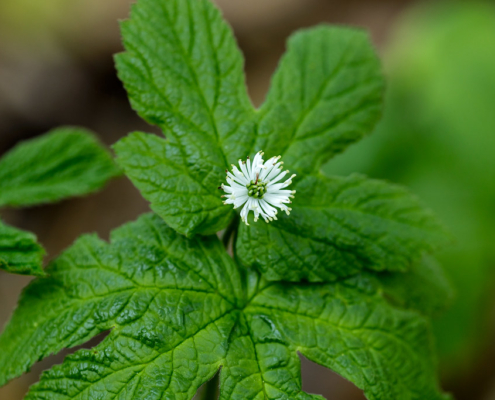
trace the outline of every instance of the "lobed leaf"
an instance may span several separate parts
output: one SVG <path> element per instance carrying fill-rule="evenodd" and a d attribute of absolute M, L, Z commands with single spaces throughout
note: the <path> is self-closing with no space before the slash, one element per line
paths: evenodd
<path fill-rule="evenodd" d="M 147 139 L 156 146 L 144 153 L 136 136 L 120 143 L 116 148 L 120 162 L 131 179 L 156 211 L 173 228 L 189 236 L 199 233 L 208 234 L 225 227 L 233 214 L 227 207 L 223 207 L 217 188 L 225 177 L 225 168 L 240 157 L 247 157 L 253 139 L 254 123 L 254 110 L 249 100 L 244 83 L 243 60 L 230 29 L 214 6 L 208 0 L 141 0 L 133 7 L 130 19 L 121 25 L 126 52 L 115 56 L 119 75 L 127 90 L 133 107 L 145 120 L 160 127 L 168 140 Z M 177 218 L 175 209 L 169 212 L 163 203 L 178 204 L 183 196 L 191 198 L 192 210 L 186 210 L 181 218 Z M 213 208 L 221 222 L 204 221 Z M 135 167 L 139 164 L 151 166 L 154 170 L 148 173 Z M 197 201 L 206 191 L 206 197 L 203 203 Z M 191 206 L 187 201 L 183 205 L 186 209 Z M 155 188 L 149 191 L 150 181 Z M 188 182 L 181 186 L 182 179 Z M 156 181 L 149 176 L 157 177 Z"/>
<path fill-rule="evenodd" d="M 233 210 L 224 206 L 221 201 L 218 189 L 218 180 L 215 174 L 208 174 L 209 167 L 208 162 L 201 158 L 193 165 L 189 165 L 183 157 L 180 148 L 157 136 L 138 132 L 132 134 L 118 142 L 114 147 L 118 156 L 117 160 L 124 169 L 127 175 L 141 192 L 146 199 L 150 200 L 152 210 L 165 219 L 168 225 L 185 236 L 192 236 L 197 232 L 204 234 L 213 234 L 223 229 L 234 214 Z M 191 154 L 200 154 L 206 150 L 198 146 Z"/>
<path fill-rule="evenodd" d="M 191 343 L 185 341 L 208 327 L 212 330 L 220 326 L 227 312 L 242 301 L 237 269 L 216 237 L 188 240 L 171 230 L 157 216 L 147 215 L 112 233 L 112 244 L 108 245 L 93 235 L 82 237 L 47 269 L 48 277 L 36 280 L 28 286 L 22 295 L 19 306 L 0 339 L 0 385 L 28 370 L 35 362 L 66 347 L 77 346 L 104 331 L 112 329 L 106 342 L 116 346 L 120 343 L 128 343 L 129 351 L 141 347 L 143 352 L 154 350 L 164 354 L 162 360 L 172 356 L 169 350 L 179 351 L 182 341 L 186 352 Z M 108 361 L 124 355 L 114 354 L 107 350 L 98 357 L 109 357 Z M 213 364 L 212 375 L 217 370 Z M 76 390 L 80 385 L 75 385 L 71 390 Z M 170 358 L 167 369 L 172 366 Z M 97 369 L 87 366 L 96 373 Z"/>
<path fill-rule="evenodd" d="M 279 283 L 262 283 L 243 313 L 244 320 L 238 323 L 231 336 L 231 351 L 222 370 L 221 399 L 321 399 L 321 396 L 309 395 L 301 391 L 299 352 L 312 361 L 332 369 L 361 388 L 368 399 L 449 399 L 448 395 L 441 394 L 435 381 L 436 367 L 431 358 L 432 347 L 428 321 L 413 312 L 399 310 L 390 306 L 379 296 L 373 281 L 361 276 L 335 283 L 320 285 L 311 285 Z"/>
<path fill-rule="evenodd" d="M 44 275 L 42 267 L 42 262 L 45 252 L 41 245 L 38 244 L 34 234 L 17 229 L 4 224 L 0 220 L 0 269 L 4 270 L 11 273 L 23 275 L 33 275 L 40 276 Z"/>
<path fill-rule="evenodd" d="M 120 171 L 113 161 L 112 157 L 89 131 L 79 128 L 72 128 L 67 127 L 54 130 L 44 136 L 24 142 L 18 145 L 0 159 L 0 206 L 29 206 L 42 203 L 53 202 L 72 196 L 87 194 L 100 188 L 110 179 L 120 174 Z"/>
<path fill-rule="evenodd" d="M 236 267 L 216 237 L 188 239 L 169 228 L 156 215 L 145 215 L 138 220 L 115 231 L 110 245 L 92 235 L 83 237 L 48 267 L 49 276 L 34 281 L 23 294 L 19 307 L 0 339 L 0 385 L 29 369 L 34 362 L 63 348 L 80 344 L 104 330 L 112 330 L 96 348 L 78 351 L 43 375 L 40 382 L 32 387 L 26 398 L 30 400 L 143 399 L 192 399 L 198 388 L 221 368 L 221 399 L 322 399 L 302 392 L 298 352 L 346 377 L 362 388 L 369 399 L 445 399 L 437 385 L 427 320 L 416 312 L 401 310 L 389 305 L 381 296 L 380 288 L 372 278 L 361 276 L 326 284 L 293 284 L 267 282 L 250 270 L 242 280 Z"/>
<path fill-rule="evenodd" d="M 262 149 L 270 156 L 282 155 L 287 167 L 301 174 L 305 174 L 317 171 L 323 163 L 372 131 L 381 114 L 383 100 L 384 84 L 379 61 L 366 33 L 360 30 L 340 27 L 323 26 L 301 31 L 290 38 L 287 49 L 274 76 L 267 98 L 260 111 L 255 148 Z"/>
<path fill-rule="evenodd" d="M 233 216 L 232 210 L 222 204 L 217 188 L 225 179 L 224 171 L 230 164 L 262 150 L 271 155 L 282 154 L 287 166 L 301 172 L 316 171 L 321 164 L 372 129 L 380 114 L 383 84 L 378 60 L 366 34 L 357 30 L 323 26 L 296 34 L 290 41 L 288 52 L 282 61 L 265 104 L 259 112 L 255 111 L 248 98 L 244 82 L 243 61 L 230 29 L 214 6 L 207 0 L 140 0 L 133 8 L 130 19 L 121 25 L 126 52 L 116 56 L 117 68 L 135 110 L 147 121 L 161 128 L 167 139 L 150 138 L 143 134 L 134 134 L 116 146 L 120 164 L 154 210 L 174 229 L 190 237 L 196 234 L 210 234 L 226 227 Z"/>
<path fill-rule="evenodd" d="M 297 191 L 291 216 L 281 215 L 279 220 L 269 224 L 253 223 L 248 226 L 241 225 L 237 243 L 238 258 L 246 265 L 258 267 L 268 280 L 284 280 L 293 281 L 308 280 L 313 282 L 330 281 L 355 274 L 361 270 L 386 271 L 404 271 L 424 254 L 433 251 L 448 240 L 447 234 L 432 213 L 421 205 L 417 198 L 401 187 L 355 175 L 345 178 L 330 178 L 320 175 L 303 177 L 296 185 Z"/>

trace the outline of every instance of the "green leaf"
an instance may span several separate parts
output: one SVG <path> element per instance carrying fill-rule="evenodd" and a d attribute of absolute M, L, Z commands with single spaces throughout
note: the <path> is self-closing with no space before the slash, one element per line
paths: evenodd
<path fill-rule="evenodd" d="M 317 363 L 332 369 L 364 390 L 367 399 L 448 399 L 449 396 L 441 394 L 435 381 L 435 364 L 431 361 L 432 344 L 427 320 L 413 312 L 401 311 L 390 306 L 378 295 L 375 284 L 366 277 L 357 277 L 337 283 L 321 285 L 310 285 L 279 283 L 261 283 L 231 335 L 230 351 L 222 371 L 221 399 L 322 399 L 301 392 L 300 367 L 297 352 Z"/>
<path fill-rule="evenodd" d="M 438 258 L 454 284 L 457 296 L 453 306 L 434 323 L 442 374 L 448 381 L 459 383 L 468 371 L 473 371 L 479 366 L 495 336 L 495 325 L 486 322 L 493 319 L 495 276 L 495 196 L 493 150 L 495 146 L 495 114 L 492 106 L 495 102 L 495 46 L 495 2 L 431 2 L 427 1 L 412 7 L 391 33 L 393 40 L 381 49 L 387 66 L 387 105 L 384 118 L 374 137 L 360 143 L 349 152 L 329 163 L 326 171 L 336 174 L 347 174 L 351 171 L 358 171 L 406 185 L 421 197 L 449 227 L 456 239 L 454 243 L 439 254 Z"/>
<path fill-rule="evenodd" d="M 234 211 L 231 207 L 227 207 L 221 202 L 220 194 L 218 188 L 219 181 L 216 174 L 197 174 L 194 169 L 185 164 L 180 148 L 173 145 L 157 136 L 138 132 L 132 134 L 118 142 L 114 147 L 118 156 L 117 160 L 124 169 L 127 175 L 141 192 L 145 198 L 151 202 L 151 208 L 165 220 L 167 224 L 184 235 L 192 236 L 196 233 L 212 234 L 223 229 L 234 215 Z M 198 160 L 197 167 L 204 171 L 208 171 L 208 163 Z"/>
<path fill-rule="evenodd" d="M 138 222 L 127 225 L 112 234 L 112 244 L 108 245 L 94 235 L 84 236 L 47 268 L 48 277 L 39 279 L 30 284 L 23 294 L 17 311 L 0 339 L 0 385 L 28 370 L 34 362 L 62 349 L 83 343 L 103 331 L 114 328 L 106 342 L 118 347 L 112 351 L 106 350 L 109 364 L 116 358 L 127 356 L 119 353 L 119 345 L 127 352 L 135 351 L 141 359 L 122 373 L 131 373 L 134 369 L 147 366 L 149 372 L 156 366 L 150 361 L 155 349 L 164 355 L 154 362 L 166 369 L 170 369 L 173 356 L 176 363 L 185 362 L 189 356 L 180 353 L 193 351 L 195 344 L 199 346 L 202 335 L 212 340 L 211 346 L 202 350 L 211 361 L 211 376 L 216 372 L 215 357 L 221 359 L 222 351 L 214 337 L 233 316 L 229 312 L 240 304 L 242 297 L 237 269 L 216 237 L 189 241 L 165 226 L 160 218 L 149 215 L 141 218 Z M 113 378 L 123 379 L 118 373 Z M 101 352 L 99 357 L 105 358 L 105 353 Z M 81 386 L 75 385 L 74 391 Z"/>
<path fill-rule="evenodd" d="M 100 188 L 110 179 L 120 174 L 119 170 L 108 153 L 91 133 L 84 129 L 67 127 L 57 129 L 38 138 L 21 143 L 0 159 L 0 206 L 26 206 L 57 201 L 72 196 L 87 194 Z"/>
<path fill-rule="evenodd" d="M 111 244 L 106 244 L 95 236 L 84 236 L 47 268 L 50 276 L 34 281 L 24 292 L 19 306 L 0 339 L 0 386 L 28 369 L 33 363 L 64 348 L 81 344 L 103 331 L 112 329 L 102 343 L 90 350 L 81 350 L 66 358 L 64 363 L 43 374 L 40 382 L 32 387 L 27 396 L 28 400 L 143 399 L 171 398 L 187 400 L 221 368 L 221 399 L 320 399 L 302 392 L 298 351 L 312 360 L 335 370 L 364 390 L 369 399 L 444 399 L 437 386 L 433 352 L 426 320 L 417 313 L 392 307 L 381 296 L 379 286 L 371 279 L 363 276 L 328 284 L 306 284 L 269 283 L 248 270 L 246 279 L 242 279 L 233 261 L 224 250 L 216 236 L 188 239 L 167 227 L 158 216 L 148 215 L 113 232 Z"/>
<path fill-rule="evenodd" d="M 371 45 L 367 34 L 363 31 L 339 27 L 321 26 L 316 28 L 302 31 L 292 36 L 288 43 L 288 49 L 275 75 L 266 101 L 260 111 L 260 120 L 255 149 L 261 149 L 270 156 L 282 155 L 287 167 L 299 173 L 308 173 L 316 171 L 326 161 L 372 131 L 381 114 L 384 84 L 379 61 Z"/>
<path fill-rule="evenodd" d="M 455 292 L 450 281 L 441 265 L 434 259 L 430 257 L 424 257 L 421 261 L 414 263 L 409 270 L 404 272 L 384 273 L 378 275 L 385 294 L 392 302 L 404 308 L 409 308 L 417 310 L 428 316 L 437 316 L 446 310 L 451 306 L 455 296 Z"/>
<path fill-rule="evenodd" d="M 6 225 L 0 221 L 0 269 L 12 273 L 24 275 L 35 275 L 40 276 L 44 275 L 42 267 L 42 262 L 45 251 L 37 242 L 35 235 Z"/>
<path fill-rule="evenodd" d="M 425 209 L 418 200 L 405 189 L 380 181 L 367 179 L 359 175 L 352 175 L 347 178 L 331 178 L 320 176 L 305 176 L 295 187 L 297 191 L 290 216 L 282 215 L 279 220 L 268 224 L 260 222 L 252 223 L 248 226 L 241 224 L 237 245 L 238 255 L 243 264 L 257 267 L 270 280 L 280 280 L 299 281 L 305 279 L 313 282 L 329 281 L 354 274 L 363 269 L 378 271 L 404 271 L 425 252 L 431 252 L 449 239 L 443 228 L 429 210 Z"/>
<path fill-rule="evenodd" d="M 126 52 L 116 56 L 117 70 L 127 90 L 133 107 L 145 120 L 161 128 L 168 140 L 138 133 L 116 145 L 119 163 L 156 212 L 175 230 L 190 237 L 197 233 L 210 234 L 226 227 L 233 216 L 232 210 L 222 204 L 217 188 L 225 179 L 224 171 L 230 164 L 262 150 L 271 155 L 283 154 L 287 166 L 301 172 L 314 171 L 329 158 L 370 131 L 380 115 L 383 84 L 378 60 L 365 33 L 357 30 L 324 26 L 297 34 L 289 41 L 289 49 L 276 75 L 265 105 L 256 113 L 248 98 L 244 82 L 243 61 L 231 31 L 216 8 L 208 0 L 140 0 L 133 8 L 130 19 L 121 25 Z"/>
<path fill-rule="evenodd" d="M 208 234 L 224 228 L 233 214 L 229 208 L 223 206 L 217 188 L 225 178 L 225 168 L 240 157 L 246 157 L 254 139 L 254 111 L 245 89 L 242 56 L 237 47 L 230 28 L 223 20 L 217 9 L 207 0 L 141 0 L 133 7 L 130 19 L 122 24 L 122 33 L 126 52 L 115 57 L 119 76 L 127 89 L 133 108 L 147 121 L 161 128 L 168 139 L 148 138 L 142 134 L 121 142 L 116 148 L 120 162 L 131 179 L 156 211 L 173 228 L 189 236 L 199 233 Z M 192 209 L 185 211 L 182 217 L 177 217 L 175 205 L 182 201 L 183 197 L 191 199 Z M 151 165 L 154 171 L 143 171 L 142 165 Z M 162 204 L 170 202 L 174 204 L 170 212 Z M 215 223 L 215 216 L 208 216 L 212 211 L 221 219 Z M 151 144 L 156 147 L 146 150 Z M 207 199 L 201 201 L 206 192 Z"/>

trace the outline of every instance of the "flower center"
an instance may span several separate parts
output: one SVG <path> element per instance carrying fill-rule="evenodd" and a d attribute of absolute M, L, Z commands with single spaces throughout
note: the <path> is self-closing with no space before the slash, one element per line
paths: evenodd
<path fill-rule="evenodd" d="M 267 190 L 267 183 L 261 181 L 257 179 L 256 181 L 252 181 L 246 186 L 248 190 L 248 194 L 249 196 L 254 198 L 261 199 L 263 198 Z"/>

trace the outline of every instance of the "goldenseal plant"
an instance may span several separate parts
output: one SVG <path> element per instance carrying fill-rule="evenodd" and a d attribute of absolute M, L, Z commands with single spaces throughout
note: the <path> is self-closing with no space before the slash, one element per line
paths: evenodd
<path fill-rule="evenodd" d="M 291 400 L 323 399 L 302 390 L 299 354 L 338 373 L 362 389 L 369 400 L 449 400 L 439 385 L 429 321 L 448 306 L 452 291 L 441 267 L 431 258 L 434 251 L 450 239 L 433 214 L 405 188 L 355 174 L 348 177 L 324 176 L 320 166 L 371 131 L 380 118 L 384 85 L 380 65 L 365 31 L 325 25 L 296 32 L 290 39 L 263 106 L 253 108 L 244 85 L 243 60 L 230 28 L 209 0 L 138 0 L 121 28 L 125 52 L 116 56 L 117 69 L 133 107 L 144 120 L 162 129 L 164 136 L 140 132 L 132 133 L 114 145 L 117 162 L 154 210 L 113 231 L 109 243 L 92 234 L 84 235 L 45 268 L 44 275 L 31 282 L 23 292 L 18 306 L 0 338 L 0 386 L 26 372 L 34 363 L 65 348 L 76 347 L 107 331 L 105 338 L 91 349 L 79 349 L 44 374 L 25 397 L 29 400 L 115 400 L 192 399 L 196 394 L 203 399 L 240 400 L 262 399 Z M 58 159 L 57 153 L 39 164 Z"/>

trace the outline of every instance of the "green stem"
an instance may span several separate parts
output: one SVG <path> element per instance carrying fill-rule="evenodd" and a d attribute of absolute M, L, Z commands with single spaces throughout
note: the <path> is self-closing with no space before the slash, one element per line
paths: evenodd
<path fill-rule="evenodd" d="M 219 375 L 220 374 L 216 374 L 212 379 L 205 383 L 201 396 L 200 400 L 216 400 L 218 397 Z"/>
<path fill-rule="evenodd" d="M 230 240 L 232 236 L 237 230 L 239 222 L 239 216 L 236 214 L 234 218 L 227 228 L 223 234 L 222 238 L 222 242 L 225 248 L 227 249 L 229 248 Z"/>

